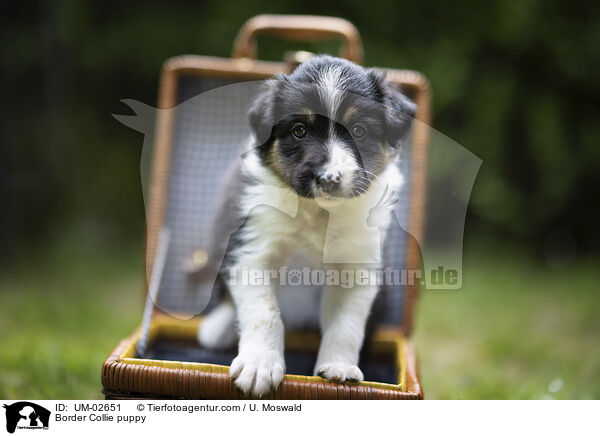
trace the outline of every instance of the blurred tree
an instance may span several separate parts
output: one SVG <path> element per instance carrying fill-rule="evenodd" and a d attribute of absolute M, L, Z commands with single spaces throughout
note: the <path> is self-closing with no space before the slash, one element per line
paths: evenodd
<path fill-rule="evenodd" d="M 472 196 L 469 221 L 479 232 L 542 245 L 557 227 L 573 234 L 580 248 L 597 251 L 600 235 L 595 225 L 599 217 L 596 199 L 600 193 L 600 128 L 599 117 L 600 85 L 596 77 L 600 58 L 600 4 L 578 0 L 567 2 L 537 0 L 473 2 L 467 0 L 410 2 L 325 2 L 292 0 L 284 3 L 269 0 L 262 3 L 205 1 L 90 2 L 68 0 L 30 4 L 4 3 L 0 30 L 2 93 L 0 184 L 2 199 L 2 256 L 12 255 L 54 235 L 76 237 L 87 243 L 127 244 L 142 238 L 143 212 L 138 170 L 141 138 L 112 119 L 110 114 L 124 112 L 118 100 L 131 97 L 153 105 L 162 60 L 183 53 L 228 56 L 235 33 L 246 19 L 258 13 L 293 13 L 343 16 L 357 25 L 365 42 L 366 64 L 420 70 L 432 81 L 435 107 L 434 126 L 481 157 L 484 163 Z M 278 60 L 286 44 L 267 38 L 261 41 L 260 57 Z M 312 51 L 333 50 L 332 44 L 305 44 Z"/>

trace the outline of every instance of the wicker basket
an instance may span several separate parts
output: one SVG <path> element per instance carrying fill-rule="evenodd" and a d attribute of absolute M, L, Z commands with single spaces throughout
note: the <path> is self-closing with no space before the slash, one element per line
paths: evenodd
<path fill-rule="evenodd" d="M 160 398 L 235 399 L 246 398 L 234 385 L 228 375 L 228 364 L 235 355 L 235 350 L 215 354 L 201 350 L 195 341 L 200 315 L 186 320 L 158 312 L 151 320 L 149 334 L 149 354 L 137 356 L 136 346 L 141 334 L 139 329 L 119 344 L 103 364 L 102 371 L 103 392 L 107 398 Z M 418 376 L 415 356 L 410 337 L 418 289 L 416 285 L 405 285 L 399 291 L 399 304 L 376 328 L 360 366 L 372 381 L 337 384 L 316 376 L 302 375 L 314 360 L 319 342 L 319 334 L 311 330 L 286 333 L 286 358 L 288 372 L 279 388 L 263 399 L 421 399 L 423 395 Z M 358 63 L 362 63 L 362 46 L 358 32 L 351 23 L 337 18 L 323 17 L 263 15 L 252 18 L 244 25 L 235 41 L 232 58 L 228 59 L 188 55 L 169 59 L 164 65 L 160 82 L 159 109 L 169 109 L 199 93 L 225 84 L 264 79 L 281 72 L 290 72 L 295 66 L 289 62 L 269 62 L 256 60 L 256 38 L 258 34 L 268 33 L 291 40 L 307 40 L 337 38 L 341 40 L 340 55 Z M 157 114 L 147 216 L 148 222 L 146 257 L 146 269 L 150 277 L 158 244 L 160 230 L 166 221 L 174 219 L 177 228 L 180 214 L 176 200 L 176 182 L 172 174 L 182 152 L 181 137 L 185 137 L 185 123 L 178 111 L 166 110 Z M 408 206 L 404 228 L 415 237 L 423 233 L 427 142 L 430 111 L 430 93 L 427 81 L 420 73 L 404 70 L 385 70 L 387 79 L 397 84 L 414 99 L 417 105 L 416 123 L 413 131 L 408 164 L 410 171 L 405 201 Z M 400 256 L 406 269 L 419 269 L 420 253 L 415 238 L 406 237 Z M 189 303 L 177 293 L 176 285 L 161 285 L 161 306 L 177 311 Z"/>

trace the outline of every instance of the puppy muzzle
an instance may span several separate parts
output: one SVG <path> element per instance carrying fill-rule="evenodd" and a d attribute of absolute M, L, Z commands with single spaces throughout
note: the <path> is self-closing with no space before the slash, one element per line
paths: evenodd
<path fill-rule="evenodd" d="M 327 171 L 317 176 L 316 184 L 324 193 L 328 194 L 332 194 L 339 190 L 341 186 L 342 176 L 339 171 Z"/>

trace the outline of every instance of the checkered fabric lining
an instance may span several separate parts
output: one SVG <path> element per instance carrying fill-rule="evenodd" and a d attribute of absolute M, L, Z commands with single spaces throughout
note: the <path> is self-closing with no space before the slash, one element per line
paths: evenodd
<path fill-rule="evenodd" d="M 217 200 L 227 169 L 239 158 L 251 134 L 246 112 L 258 89 L 259 83 L 240 83 L 207 77 L 182 75 L 179 80 L 178 93 L 178 102 L 174 132 L 166 215 L 166 223 L 172 234 L 162 279 L 158 306 L 164 310 L 196 314 L 210 308 L 216 303 L 216 299 L 211 299 L 212 284 L 194 285 L 188 278 L 183 270 L 184 262 L 195 249 L 208 247 L 211 233 L 211 224 L 216 208 Z M 395 269 L 403 269 L 407 236 L 400 226 L 405 228 L 408 215 L 409 169 L 409 157 L 406 151 L 401 164 L 405 180 L 403 188 L 398 194 L 395 215 L 400 222 L 394 222 L 384 244 L 384 265 Z M 403 285 L 383 287 L 382 294 L 376 304 L 380 306 L 374 312 L 380 314 L 379 324 L 398 325 L 402 322 L 405 289 Z"/>

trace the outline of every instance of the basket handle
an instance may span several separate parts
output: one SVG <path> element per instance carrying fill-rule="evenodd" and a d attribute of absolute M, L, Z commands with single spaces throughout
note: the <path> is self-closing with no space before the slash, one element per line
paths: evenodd
<path fill-rule="evenodd" d="M 335 17 L 300 15 L 277 15 L 265 14 L 255 16 L 246 21 L 236 36 L 232 53 L 232 58 L 245 58 L 256 59 L 257 49 L 256 39 L 258 35 L 267 34 L 294 41 L 312 41 L 328 39 L 341 39 L 340 56 L 361 65 L 363 58 L 363 47 L 359 32 L 353 24 L 344 19 Z"/>

